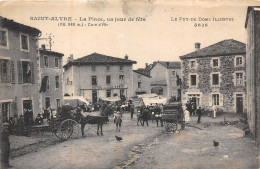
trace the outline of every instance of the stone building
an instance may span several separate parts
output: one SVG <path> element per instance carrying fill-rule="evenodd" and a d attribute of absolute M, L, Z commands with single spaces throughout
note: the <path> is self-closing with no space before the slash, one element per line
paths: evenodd
<path fill-rule="evenodd" d="M 46 109 L 49 107 L 54 108 L 56 109 L 62 105 L 63 105 L 63 87 L 62 83 L 63 79 L 63 75 L 62 58 L 64 55 L 61 53 L 56 52 L 45 49 L 45 45 L 42 45 L 42 48 L 38 51 L 40 51 L 40 61 L 41 79 L 40 96 L 42 108 Z"/>
<path fill-rule="evenodd" d="M 246 50 L 247 82 L 247 97 L 248 111 L 247 116 L 248 122 L 251 132 L 255 137 L 256 142 L 260 145 L 260 90 L 260 6 L 256 7 L 248 7 L 246 20 L 245 25 L 245 27 L 247 31 L 247 46 Z"/>
<path fill-rule="evenodd" d="M 181 79 L 181 63 L 179 62 L 171 62 L 161 61 L 157 61 L 152 64 L 147 66 L 146 69 L 150 71 L 151 81 L 151 93 L 155 93 L 169 99 L 173 97 L 180 100 L 181 96 L 181 83 L 180 85 Z"/>
<path fill-rule="evenodd" d="M 200 43 L 195 43 L 195 51 L 180 57 L 182 64 L 182 73 L 183 77 L 182 90 L 183 96 L 182 100 L 184 104 L 191 99 L 195 102 L 197 106 L 201 106 L 202 108 L 212 110 L 212 106 L 216 106 L 221 109 L 225 112 L 233 112 L 242 113 L 246 112 L 247 105 L 246 102 L 246 61 L 245 56 L 246 52 L 246 48 L 245 44 L 235 40 L 230 39 L 228 40 L 224 40 L 217 43 L 204 48 L 200 49 Z"/>
<path fill-rule="evenodd" d="M 129 60 L 127 54 L 124 59 L 122 58 L 118 58 L 96 53 L 91 54 L 75 60 L 71 56 L 68 63 L 64 66 L 65 70 L 64 75 L 64 93 L 71 96 L 82 96 L 86 99 L 94 103 L 100 98 L 115 96 L 125 97 L 128 98 L 134 96 L 133 85 L 133 72 L 132 65 L 136 63 L 136 61 Z"/>
<path fill-rule="evenodd" d="M 39 60 L 38 43 L 37 39 L 39 34 L 42 33 L 38 29 L 18 23 L 12 20 L 2 17 L 0 17 L 0 70 L 1 75 L 0 90 L 0 116 L 1 122 L 6 121 L 9 117 L 13 117 L 15 115 L 22 115 L 24 109 L 31 109 L 33 112 L 33 116 L 40 112 L 39 84 Z"/>
<path fill-rule="evenodd" d="M 151 89 L 150 84 L 151 80 L 150 71 L 142 68 L 140 68 L 136 70 L 133 70 L 133 88 L 135 95 L 145 94 L 149 94 L 151 93 Z"/>

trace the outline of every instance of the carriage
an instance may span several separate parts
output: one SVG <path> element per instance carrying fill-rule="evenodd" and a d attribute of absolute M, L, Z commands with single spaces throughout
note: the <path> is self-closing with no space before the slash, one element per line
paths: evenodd
<path fill-rule="evenodd" d="M 59 113 L 57 114 L 57 118 L 50 120 L 49 125 L 51 132 L 58 138 L 62 140 L 66 140 L 70 138 L 74 138 L 78 137 L 81 128 L 82 136 L 84 136 L 84 128 L 86 124 L 97 124 L 98 128 L 97 133 L 99 136 L 99 127 L 101 130 L 101 136 L 102 134 L 102 126 L 107 119 L 107 117 L 105 116 L 97 116 L 89 115 L 85 117 L 80 113 L 75 110 L 70 106 L 63 106 Z"/>
<path fill-rule="evenodd" d="M 178 128 L 178 124 L 182 126 L 181 127 L 182 131 L 185 127 L 184 114 L 182 109 L 182 105 L 181 102 L 173 102 L 173 103 L 165 105 L 163 108 L 163 111 L 161 119 L 162 119 L 163 123 L 165 123 L 165 131 L 168 132 L 173 132 L 177 130 Z"/>

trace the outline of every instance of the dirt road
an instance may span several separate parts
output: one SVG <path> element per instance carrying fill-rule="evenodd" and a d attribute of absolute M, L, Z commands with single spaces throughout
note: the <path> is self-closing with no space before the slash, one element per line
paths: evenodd
<path fill-rule="evenodd" d="M 149 127 L 136 126 L 136 118 L 133 122 L 127 115 L 125 115 L 121 132 L 119 133 L 115 131 L 115 124 L 112 122 L 104 126 L 104 136 L 96 136 L 96 127 L 89 125 L 87 130 L 88 137 L 71 140 L 52 146 L 40 150 L 40 151 L 11 159 L 10 162 L 16 169 L 40 169 L 59 168 L 63 169 L 98 168 L 103 168 L 107 169 L 112 168 L 149 168 L 161 169 L 165 168 L 169 169 L 197 168 L 203 169 L 205 168 L 216 169 L 233 168 L 237 169 L 258 168 L 258 152 L 251 138 L 244 138 L 242 130 L 230 125 L 225 126 L 198 124 L 191 122 L 191 124 L 204 130 L 200 130 L 192 127 L 187 127 L 178 134 L 174 133 L 168 134 L 163 132 L 163 128 L 157 127 L 155 123 L 149 123 Z M 123 141 L 119 142 L 115 140 L 115 135 L 123 136 Z M 219 141 L 220 145 L 216 149 L 213 145 L 213 140 Z"/>

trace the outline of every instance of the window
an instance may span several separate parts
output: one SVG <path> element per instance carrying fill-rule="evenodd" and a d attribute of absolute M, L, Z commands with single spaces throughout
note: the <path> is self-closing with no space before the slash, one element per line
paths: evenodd
<path fill-rule="evenodd" d="M 26 61 L 22 61 L 22 79 L 23 77 L 22 82 L 25 83 L 31 83 L 31 74 L 32 76 L 31 71 L 31 67 L 30 62 Z"/>
<path fill-rule="evenodd" d="M 196 66 L 196 61 L 195 60 L 191 60 L 190 63 L 190 68 L 195 68 Z"/>
<path fill-rule="evenodd" d="M 9 83 L 9 70 L 8 72 L 9 68 L 9 60 L 2 59 L 1 61 L 0 59 L 1 66 L 0 64 L 1 68 L 1 82 L 4 83 Z"/>
<path fill-rule="evenodd" d="M 47 80 L 46 85 L 46 91 L 50 91 L 50 83 L 49 76 L 46 76 Z"/>
<path fill-rule="evenodd" d="M 124 94 L 124 89 L 120 89 L 120 96 L 121 98 Z"/>
<path fill-rule="evenodd" d="M 213 105 L 220 105 L 219 102 L 220 104 L 219 98 L 219 94 L 213 94 L 212 97 L 213 101 Z"/>
<path fill-rule="evenodd" d="M 111 77 L 112 76 L 108 75 L 106 77 L 106 84 L 111 84 Z"/>
<path fill-rule="evenodd" d="M 124 66 L 120 65 L 120 71 L 123 71 L 123 67 Z"/>
<path fill-rule="evenodd" d="M 59 58 L 54 57 L 56 58 L 54 58 L 55 63 L 55 67 L 59 67 Z"/>
<path fill-rule="evenodd" d="M 242 66 L 243 64 L 243 57 L 242 56 L 239 56 L 235 57 L 236 61 L 235 59 L 236 66 Z"/>
<path fill-rule="evenodd" d="M 8 39 L 7 30 L 0 30 L 0 46 L 3 47 L 7 48 L 8 46 Z"/>
<path fill-rule="evenodd" d="M 141 75 L 138 75 L 138 78 L 141 78 Z"/>
<path fill-rule="evenodd" d="M 3 102 L 2 105 L 1 110 L 2 108 L 2 114 L 3 122 L 8 122 L 8 118 L 10 117 L 10 102 Z"/>
<path fill-rule="evenodd" d="M 176 74 L 176 72 L 174 71 L 172 71 L 172 75 L 175 76 Z"/>
<path fill-rule="evenodd" d="M 212 66 L 215 67 L 219 67 L 219 59 L 212 59 Z"/>
<path fill-rule="evenodd" d="M 96 76 L 92 76 L 92 84 L 93 86 L 97 85 L 97 77 Z"/>
<path fill-rule="evenodd" d="M 119 75 L 119 84 L 124 84 L 124 75 Z"/>
<path fill-rule="evenodd" d="M 21 34 L 20 39 L 21 37 L 21 49 L 27 51 L 29 50 L 29 37 L 27 35 Z"/>
<path fill-rule="evenodd" d="M 236 79 L 235 84 L 238 85 L 243 85 L 244 84 L 243 77 L 243 73 L 242 72 L 240 73 L 236 73 L 235 76 L 236 76 L 235 79 Z"/>
<path fill-rule="evenodd" d="M 58 109 L 61 105 L 60 104 L 60 99 L 56 99 L 56 103 L 57 109 L 58 111 Z"/>
<path fill-rule="evenodd" d="M 44 66 L 47 67 L 48 67 L 48 56 L 44 56 Z"/>
<path fill-rule="evenodd" d="M 196 75 L 190 75 L 190 82 L 191 86 L 196 86 L 197 85 L 197 81 L 196 77 L 197 79 Z"/>
<path fill-rule="evenodd" d="M 110 71 L 110 66 L 106 66 L 106 71 Z"/>
<path fill-rule="evenodd" d="M 141 82 L 138 82 L 138 88 L 141 88 Z"/>
<path fill-rule="evenodd" d="M 55 76 L 55 88 L 58 89 L 59 89 L 60 84 L 59 80 L 59 76 Z"/>
<path fill-rule="evenodd" d="M 219 74 L 212 74 L 212 85 L 219 85 Z"/>
<path fill-rule="evenodd" d="M 106 93 L 107 97 L 111 97 L 111 90 L 107 90 Z"/>
<path fill-rule="evenodd" d="M 45 100 L 45 107 L 47 110 L 50 106 L 50 97 L 46 97 Z"/>
<path fill-rule="evenodd" d="M 92 66 L 92 71 L 96 71 L 96 66 Z"/>

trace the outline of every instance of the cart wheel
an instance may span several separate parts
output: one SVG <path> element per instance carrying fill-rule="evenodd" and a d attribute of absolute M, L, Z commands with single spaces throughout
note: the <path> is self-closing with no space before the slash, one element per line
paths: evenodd
<path fill-rule="evenodd" d="M 68 120 L 64 120 L 61 124 L 60 127 L 61 133 L 62 131 L 62 136 L 63 140 L 66 140 L 70 138 L 74 138 L 78 136 L 79 131 L 79 127 L 78 123 L 74 120 L 70 119 L 66 119 Z"/>
<path fill-rule="evenodd" d="M 80 126 L 75 120 L 73 124 L 72 122 L 73 129 L 72 127 L 73 131 L 71 135 L 70 138 L 77 138 L 80 132 Z"/>

